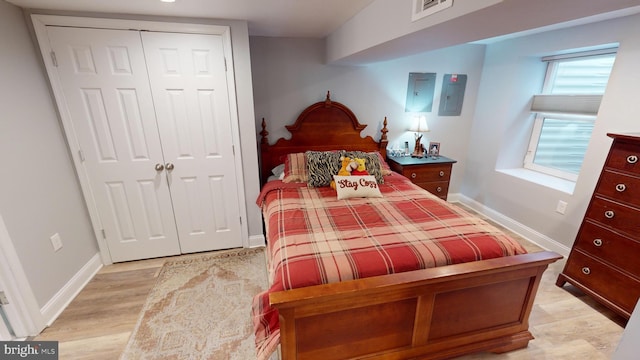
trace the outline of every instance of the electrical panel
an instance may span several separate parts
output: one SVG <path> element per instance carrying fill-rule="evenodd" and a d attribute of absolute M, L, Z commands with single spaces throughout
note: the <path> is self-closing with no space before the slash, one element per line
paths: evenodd
<path fill-rule="evenodd" d="M 433 103 L 435 88 L 436 73 L 409 73 L 405 112 L 431 112 Z"/>
<path fill-rule="evenodd" d="M 466 85 L 467 79 L 467 75 L 455 74 L 445 74 L 443 78 L 442 88 L 438 114 L 440 116 L 459 116 L 461 113 Z"/>

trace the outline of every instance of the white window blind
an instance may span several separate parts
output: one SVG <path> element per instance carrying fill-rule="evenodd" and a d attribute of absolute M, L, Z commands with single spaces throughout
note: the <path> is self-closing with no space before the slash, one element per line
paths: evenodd
<path fill-rule="evenodd" d="M 588 115 L 596 115 L 598 111 L 602 97 L 602 95 L 542 95 L 534 95 L 531 108 L 531 111 L 536 112 L 559 113 L 568 113 Z"/>
<path fill-rule="evenodd" d="M 542 94 L 534 95 L 530 111 L 537 113 L 528 152 L 524 164 L 526 168 L 575 181 L 582 164 L 603 94 L 604 94 L 615 58 L 615 50 L 611 49 L 594 53 L 583 53 L 544 58 L 543 61 L 549 62 Z"/>
<path fill-rule="evenodd" d="M 581 167 L 587 147 L 594 125 L 593 119 L 586 119 L 581 121 L 573 118 L 566 119 L 550 117 L 544 117 L 536 152 L 533 162 L 537 165 L 571 173 L 577 175 Z"/>

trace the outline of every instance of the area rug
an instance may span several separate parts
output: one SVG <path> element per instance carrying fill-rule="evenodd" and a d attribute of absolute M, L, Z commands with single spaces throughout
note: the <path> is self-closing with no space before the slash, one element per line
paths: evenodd
<path fill-rule="evenodd" d="M 160 271 L 156 284 L 149 294 L 134 330 L 120 360 L 183 359 L 202 359 L 247 360 L 256 358 L 251 311 L 252 297 L 267 288 L 266 268 L 263 248 L 246 250 L 236 250 L 188 256 L 166 262 Z"/>

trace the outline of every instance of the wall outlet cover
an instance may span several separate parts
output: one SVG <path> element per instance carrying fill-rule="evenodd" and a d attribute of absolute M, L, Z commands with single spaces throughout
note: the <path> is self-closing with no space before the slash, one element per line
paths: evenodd
<path fill-rule="evenodd" d="M 56 251 L 56 252 L 62 248 L 62 241 L 60 235 L 57 233 L 56 233 L 50 237 L 50 238 L 54 251 Z"/>
<path fill-rule="evenodd" d="M 567 207 L 568 203 L 564 201 L 560 200 L 559 200 L 555 211 L 561 214 L 565 214 Z"/>

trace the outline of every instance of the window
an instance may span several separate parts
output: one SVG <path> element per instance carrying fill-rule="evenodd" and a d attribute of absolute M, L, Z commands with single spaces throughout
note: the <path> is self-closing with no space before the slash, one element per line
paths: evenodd
<path fill-rule="evenodd" d="M 576 181 L 589 142 L 601 99 L 604 93 L 615 58 L 615 48 L 593 52 L 572 54 L 543 58 L 548 65 L 542 93 L 533 97 L 531 109 L 536 115 L 530 143 L 524 162 L 524 167 L 550 175 Z"/>

